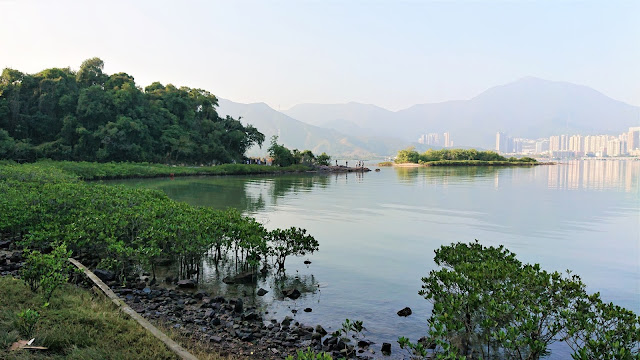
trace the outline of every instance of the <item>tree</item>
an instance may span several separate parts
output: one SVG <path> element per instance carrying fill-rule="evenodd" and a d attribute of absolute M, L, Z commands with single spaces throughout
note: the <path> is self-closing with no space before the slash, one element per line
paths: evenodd
<path fill-rule="evenodd" d="M 549 354 L 549 344 L 560 341 L 568 341 L 575 351 L 573 359 L 590 359 L 594 358 L 627 359 L 637 358 L 640 347 L 640 318 L 628 310 L 602 303 L 597 295 L 587 297 L 584 285 L 577 275 L 543 271 L 538 264 L 523 264 L 509 251 L 503 247 L 485 247 L 477 242 L 469 244 L 459 243 L 443 246 L 435 252 L 435 262 L 441 268 L 430 272 L 429 276 L 422 279 L 423 285 L 419 294 L 433 302 L 432 314 L 429 320 L 429 341 L 442 358 L 458 358 L 462 356 L 470 359 L 487 358 L 525 359 L 536 360 Z M 403 348 L 407 348 L 420 357 L 426 357 L 424 347 L 411 343 L 404 337 L 398 341 Z"/>
<path fill-rule="evenodd" d="M 285 267 L 285 261 L 287 257 L 292 255 L 297 256 L 301 256 L 318 250 L 320 244 L 311 235 L 307 235 L 305 229 L 292 227 L 288 229 L 276 229 L 269 232 L 268 237 L 270 244 L 270 254 L 275 257 L 275 261 L 279 271 L 283 271 Z"/>
<path fill-rule="evenodd" d="M 273 164 L 281 166 L 289 166 L 295 164 L 295 160 L 294 156 L 290 150 L 284 146 L 277 143 L 278 136 L 274 135 L 271 139 L 271 144 L 268 150 L 269 155 L 273 158 Z"/>
<path fill-rule="evenodd" d="M 22 271 L 22 277 L 34 292 L 40 289 L 44 292 L 45 303 L 48 303 L 55 290 L 60 286 L 68 281 L 69 275 L 72 268 L 68 260 L 71 255 L 71 251 L 68 251 L 65 243 L 55 245 L 50 254 L 43 254 L 38 251 L 33 251 L 27 252 L 25 265 Z"/>
<path fill-rule="evenodd" d="M 11 152 L 5 150 L 10 147 L 8 138 L 4 135 L 2 158 L 29 161 L 41 158 L 51 158 L 60 160 L 181 162 L 188 163 L 226 163 L 243 160 L 246 150 L 255 145 L 261 146 L 265 136 L 252 125 L 245 125 L 230 116 L 220 117 L 216 110 L 218 99 L 206 90 L 153 83 L 143 91 L 135 83 L 133 76 L 123 72 L 110 75 L 103 73 L 104 63 L 99 57 L 85 60 L 76 74 L 68 68 L 46 69 L 34 75 L 25 74 L 11 69 L 5 69 L 0 76 L 0 126 L 15 143 Z"/>
<path fill-rule="evenodd" d="M 79 84 L 83 86 L 87 86 L 96 85 L 103 86 L 107 78 L 102 71 L 104 68 L 104 63 L 100 58 L 94 57 L 95 58 L 88 59 L 83 62 L 79 70 L 76 75 L 76 80 Z"/>
<path fill-rule="evenodd" d="M 318 155 L 316 159 L 316 163 L 319 165 L 329 166 L 330 165 L 331 157 L 324 152 L 322 154 Z"/>

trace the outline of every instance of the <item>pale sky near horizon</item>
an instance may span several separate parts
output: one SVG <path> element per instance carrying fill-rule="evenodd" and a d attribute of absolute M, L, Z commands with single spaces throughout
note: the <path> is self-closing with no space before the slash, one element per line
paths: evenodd
<path fill-rule="evenodd" d="M 135 77 L 137 85 L 144 87 L 154 81 L 207 89 L 219 97 L 239 102 L 265 102 L 274 108 L 283 110 L 300 103 L 343 103 L 354 101 L 396 110 L 417 104 L 470 98 L 491 87 L 529 76 L 589 86 L 615 99 L 640 106 L 640 1 L 522 1 L 482 0 L 436 1 L 62 1 L 0 0 L 2 31 L 0 38 L 0 68 L 8 67 L 29 73 L 52 67 L 68 67 L 78 69 L 83 60 L 96 56 L 105 61 L 105 73 L 125 72 Z"/>

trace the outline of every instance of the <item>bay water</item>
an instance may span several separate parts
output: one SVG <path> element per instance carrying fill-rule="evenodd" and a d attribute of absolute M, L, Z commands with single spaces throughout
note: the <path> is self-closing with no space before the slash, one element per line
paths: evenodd
<path fill-rule="evenodd" d="M 337 174 L 298 174 L 255 176 L 232 176 L 110 181 L 136 187 L 160 189 L 174 200 L 221 209 L 232 207 L 259 220 L 269 229 L 295 226 L 307 229 L 320 243 L 320 250 L 312 255 L 286 259 L 287 277 L 277 280 L 272 276 L 261 278 L 255 286 L 226 285 L 221 281 L 231 264 L 217 269 L 210 263 L 204 269 L 204 289 L 230 296 L 250 296 L 248 301 L 268 312 L 267 317 L 279 319 L 289 316 L 306 325 L 321 324 L 330 332 L 339 328 L 345 319 L 362 320 L 366 329 L 364 336 L 377 344 L 372 346 L 378 356 L 382 342 L 393 343 L 392 358 L 406 355 L 395 343 L 400 335 L 415 341 L 426 333 L 431 303 L 418 295 L 424 275 L 437 268 L 433 260 L 434 250 L 449 243 L 479 241 L 485 245 L 504 245 L 526 263 L 540 263 L 543 269 L 554 271 L 570 270 L 581 277 L 591 292 L 601 292 L 602 298 L 640 313 L 640 160 L 580 160 L 556 165 L 511 168 L 479 167 L 381 168 L 381 172 Z M 298 300 L 283 299 L 278 289 L 291 284 L 305 290 Z M 567 347 L 557 343 L 550 359 L 571 358 Z M 401 318 L 395 313 L 408 305 L 414 314 Z M 270 291 L 263 298 L 253 295 L 260 286 Z"/>

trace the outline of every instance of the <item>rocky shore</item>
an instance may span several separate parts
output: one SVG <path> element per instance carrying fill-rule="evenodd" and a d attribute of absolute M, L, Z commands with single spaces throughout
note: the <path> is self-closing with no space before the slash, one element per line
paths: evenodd
<path fill-rule="evenodd" d="M 341 173 L 354 172 L 368 172 L 372 171 L 372 170 L 366 167 L 358 167 L 336 166 L 332 166 L 318 165 L 320 166 L 315 166 L 315 170 L 319 172 Z"/>
<path fill-rule="evenodd" d="M 369 358 L 378 352 L 390 347 L 390 344 L 375 345 L 367 340 L 331 336 L 321 325 L 311 326 L 303 324 L 288 316 L 280 321 L 270 317 L 267 311 L 263 312 L 252 306 L 245 306 L 245 301 L 241 298 L 227 298 L 219 294 L 212 294 L 197 290 L 195 282 L 190 280 L 175 282 L 170 280 L 171 285 L 167 286 L 151 285 L 147 278 L 140 279 L 134 286 L 126 287 L 116 281 L 113 273 L 103 270 L 94 270 L 95 274 L 108 284 L 116 294 L 133 309 L 147 319 L 166 328 L 172 329 L 200 346 L 216 351 L 221 355 L 248 356 L 265 359 L 281 359 L 301 349 L 311 348 L 316 351 L 324 351 L 332 354 L 336 358 Z M 4 249 L 0 249 L 0 275 L 19 277 L 19 271 L 22 266 L 22 251 Z M 90 283 L 85 279 L 78 279 L 78 284 L 90 288 Z M 288 289 L 291 297 L 301 294 L 295 289 Z"/>

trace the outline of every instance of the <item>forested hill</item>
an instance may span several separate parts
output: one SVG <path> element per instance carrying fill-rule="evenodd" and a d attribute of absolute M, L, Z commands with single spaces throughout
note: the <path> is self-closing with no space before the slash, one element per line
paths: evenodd
<path fill-rule="evenodd" d="M 247 149 L 254 144 L 262 144 L 265 136 L 251 125 L 245 126 L 229 116 L 222 118 L 217 113 L 217 97 L 204 90 L 153 83 L 143 90 L 136 86 L 133 77 L 125 73 L 103 74 L 103 61 L 96 57 L 83 62 L 77 73 L 67 68 L 55 68 L 44 70 L 36 74 L 25 74 L 13 69 L 4 69 L 0 78 L 0 159 L 12 159 L 20 161 L 32 161 L 42 157 L 60 160 L 174 162 L 195 163 L 225 163 L 242 160 Z"/>

